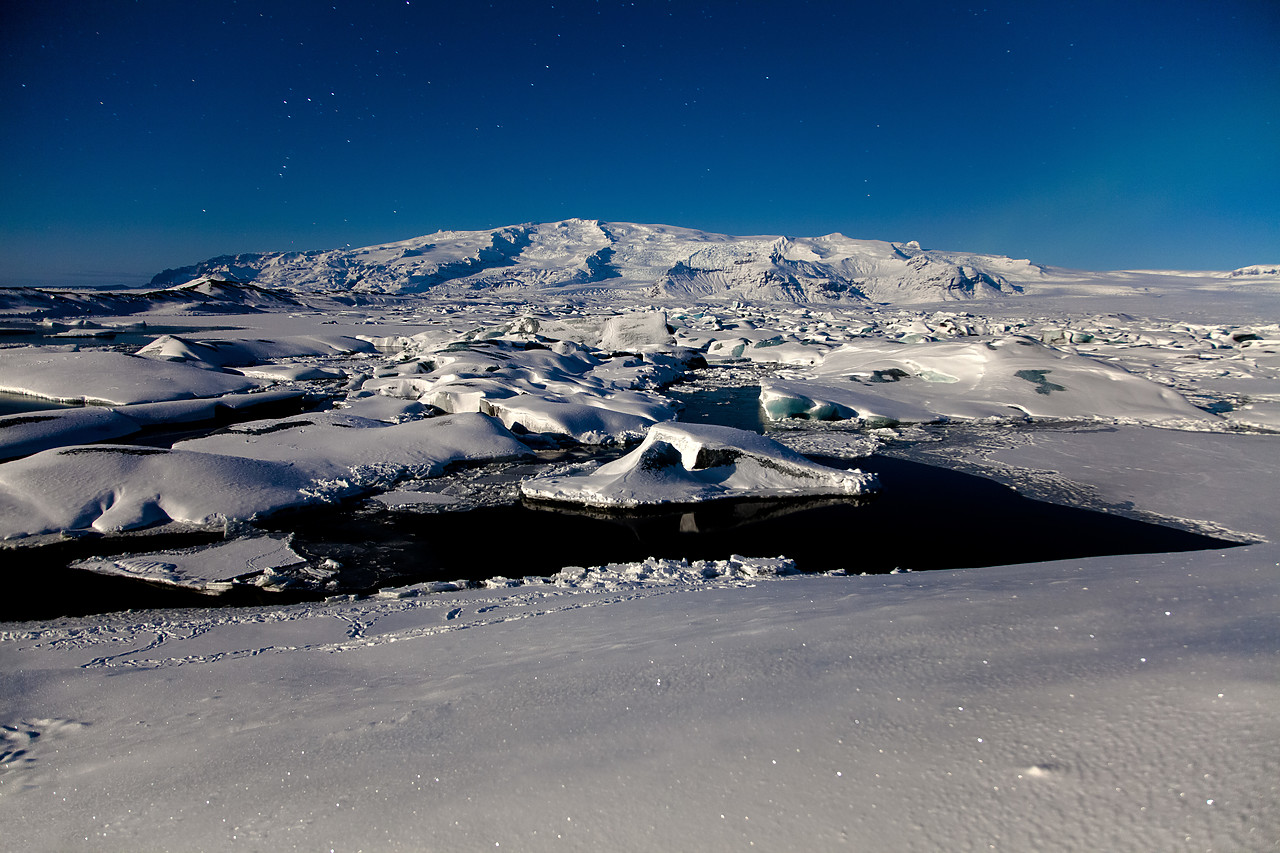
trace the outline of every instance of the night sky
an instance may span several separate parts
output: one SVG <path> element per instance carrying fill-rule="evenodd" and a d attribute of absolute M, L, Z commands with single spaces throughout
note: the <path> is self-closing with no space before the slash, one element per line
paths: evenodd
<path fill-rule="evenodd" d="M 1033 2 L 601 2 L 229 2 L 10 0 L 0 16 L 0 284 L 139 285 L 161 270 L 225 253 L 368 245 L 449 229 L 471 229 L 574 217 L 680 225 L 725 233 L 809 236 L 830 233 L 1000 254 L 1066 267 L 1223 269 L 1280 261 L 1280 4 L 1272 0 Z"/>

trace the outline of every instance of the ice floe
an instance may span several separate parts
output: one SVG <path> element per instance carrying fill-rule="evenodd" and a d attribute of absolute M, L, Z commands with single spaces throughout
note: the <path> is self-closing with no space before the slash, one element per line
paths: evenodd
<path fill-rule="evenodd" d="M 878 485 L 874 475 L 836 469 L 816 464 L 770 439 L 750 432 L 716 425 L 671 423 L 652 426 L 641 445 L 624 457 L 597 467 L 563 475 L 531 478 L 521 483 L 521 492 L 527 498 L 602 507 L 631 507 L 647 505 L 692 503 L 729 498 L 767 498 L 824 495 L 862 495 L 875 490 Z"/>
<path fill-rule="evenodd" d="M 73 562 L 70 567 L 105 574 L 115 575 L 215 594 L 227 591 L 238 585 L 248 585 L 272 589 L 319 587 L 333 574 L 331 570 L 313 567 L 291 547 L 288 537 L 250 536 L 206 547 L 111 557 L 97 557 Z"/>
<path fill-rule="evenodd" d="M 135 421 L 106 407 L 84 407 L 68 409 L 50 410 L 0 417 L 0 459 L 18 457 L 61 446 L 117 439 L 138 432 L 142 427 Z"/>

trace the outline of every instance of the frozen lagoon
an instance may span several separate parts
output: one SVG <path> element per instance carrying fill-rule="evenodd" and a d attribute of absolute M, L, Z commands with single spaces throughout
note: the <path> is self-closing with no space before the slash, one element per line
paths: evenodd
<path fill-rule="evenodd" d="M 751 446 L 753 437 L 736 430 L 717 431 L 696 425 L 716 421 L 749 425 L 757 413 L 759 388 L 748 386 L 746 395 L 706 391 L 682 395 L 695 424 L 672 424 L 620 459 L 621 449 L 596 450 L 569 476 L 545 476 L 546 462 L 521 462 L 465 468 L 362 499 L 351 497 L 332 507 L 312 504 L 276 514 L 220 544 L 224 533 L 208 529 L 102 538 L 91 536 L 10 551 L 7 562 L 12 576 L 0 619 L 46 618 L 144 607 L 223 606 L 319 600 L 339 593 L 369 594 L 381 587 L 428 583 L 485 584 L 507 565 L 491 558 L 486 542 L 499 530 L 511 542 L 544 543 L 511 559 L 528 583 L 542 583 L 564 568 L 642 561 L 650 557 L 689 561 L 724 559 L 731 554 L 789 557 L 798 572 L 876 573 L 959 568 L 1110 554 L 1196 550 L 1237 544 L 1211 536 L 1048 500 L 1033 500 L 991 480 L 882 453 L 866 458 L 814 455 L 815 464 L 793 454 L 820 478 L 795 484 L 785 472 L 754 466 L 749 474 L 727 476 L 714 466 L 668 477 L 663 468 L 646 473 L 643 482 L 657 502 L 635 501 L 635 479 L 622 478 L 627 490 L 599 506 L 574 503 L 572 490 L 580 479 L 609 494 L 620 477 L 593 472 L 628 472 L 649 462 L 652 438 L 695 437 L 687 455 L 727 457 L 732 445 Z M 855 453 L 868 445 L 856 436 L 796 430 L 773 434 Z M 689 474 L 701 475 L 695 489 L 733 498 L 707 501 L 700 491 L 689 492 Z M 135 452 L 172 466 L 164 452 L 143 447 Z M 315 415 L 286 417 L 282 423 L 317 423 Z M 108 455 L 133 458 L 128 447 L 103 448 Z M 721 492 L 739 476 L 737 492 Z M 959 507 L 982 507 L 977 517 Z M 163 432 L 144 439 L 162 441 Z"/>
<path fill-rule="evenodd" d="M 0 637 L 5 717 L 0 809 L 8 840 L 24 849 L 93 849 L 267 847 L 417 849 L 434 846 L 551 848 L 860 846 L 881 849 L 1266 849 L 1280 837 L 1276 656 L 1280 638 L 1274 495 L 1280 457 L 1267 423 L 1276 359 L 1265 345 L 1200 347 L 1225 339 L 1188 321 L 1081 317 L 1041 301 L 1023 307 L 1051 317 L 1022 327 L 1107 325 L 1114 340 L 1094 352 L 1205 405 L 1202 426 L 1175 429 L 1084 409 L 1086 425 L 942 426 L 940 440 L 906 423 L 883 431 L 802 430 L 783 437 L 795 449 L 830 455 L 839 445 L 923 452 L 950 465 L 981 468 L 1025 490 L 1264 543 L 1229 550 L 1102 558 L 894 576 L 781 578 L 747 561 L 708 577 L 661 563 L 548 585 L 429 594 L 409 589 L 368 600 L 210 611 L 167 611 L 7 625 Z M 500 574 L 515 578 L 530 543 L 489 537 L 477 553 Z M 721 311 L 781 332 L 814 323 L 812 314 Z M 932 316 L 921 311 L 879 318 L 880 335 Z M 386 370 L 374 357 L 350 360 L 351 377 Z M 564 395 L 542 377 L 524 374 L 525 389 Z M 1259 311 L 1227 329 L 1258 326 Z M 676 339 L 698 344 L 691 323 Z M 639 380 L 643 361 L 621 368 Z"/>

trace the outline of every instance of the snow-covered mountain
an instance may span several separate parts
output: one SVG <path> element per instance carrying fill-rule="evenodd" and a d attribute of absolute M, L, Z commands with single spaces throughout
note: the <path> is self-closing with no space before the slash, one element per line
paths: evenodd
<path fill-rule="evenodd" d="M 444 231 L 408 240 L 355 249 L 227 255 L 159 274 L 151 282 L 157 288 L 209 277 L 304 291 L 403 294 L 429 292 L 444 296 L 503 290 L 642 294 L 653 297 L 731 297 L 809 302 L 862 302 L 919 303 L 1011 294 L 1044 277 L 1044 269 L 1028 261 L 999 256 L 922 249 L 919 244 L 853 239 L 837 233 L 808 239 L 776 236 L 737 237 L 672 226 L 571 219 L 559 222 L 510 226 L 487 231 Z"/>

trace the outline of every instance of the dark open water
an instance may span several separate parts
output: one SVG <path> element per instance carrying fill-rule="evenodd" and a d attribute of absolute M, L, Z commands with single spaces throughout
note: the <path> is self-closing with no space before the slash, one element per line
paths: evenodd
<path fill-rule="evenodd" d="M 871 498 L 721 502 L 688 508 L 623 514 L 580 511 L 569 507 L 521 504 L 445 513 L 390 511 L 369 504 L 285 513 L 270 521 L 270 528 L 295 531 L 295 550 L 317 559 L 332 558 L 344 565 L 339 577 L 346 589 L 358 591 L 429 580 L 482 580 L 496 576 L 546 576 L 566 566 L 590 566 L 648 558 L 724 559 L 732 555 L 793 558 L 802 572 L 842 570 L 852 573 L 963 568 L 1120 554 L 1183 551 L 1230 547 L 1236 543 L 1112 515 L 1032 500 L 992 480 L 904 460 L 873 456 L 859 465 L 879 476 L 883 490 Z M 214 598 L 61 568 L 68 560 L 89 555 L 103 543 L 79 542 L 44 550 L 4 554 L 10 581 L 0 606 L 0 619 L 11 620 L 145 607 L 288 602 L 303 596 L 246 591 L 229 598 Z M 754 389 L 721 389 L 695 398 L 683 418 L 759 429 Z M 134 539 L 132 548 L 169 548 L 197 541 L 153 542 Z M 850 465 L 844 460 L 816 458 L 825 465 Z M 120 553 L 125 547 L 117 541 L 109 546 Z"/>

